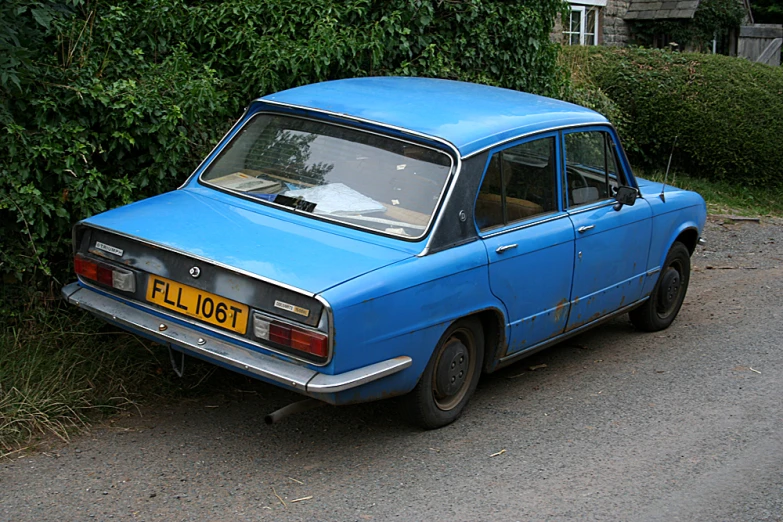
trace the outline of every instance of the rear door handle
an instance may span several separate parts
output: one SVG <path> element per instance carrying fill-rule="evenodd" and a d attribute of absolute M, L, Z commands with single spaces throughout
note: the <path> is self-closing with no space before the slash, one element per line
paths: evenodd
<path fill-rule="evenodd" d="M 517 247 L 519 245 L 515 244 L 509 244 L 511 245 L 507 245 L 501 246 L 496 249 L 496 253 L 501 253 L 507 250 L 513 249 Z"/>
<path fill-rule="evenodd" d="M 577 229 L 578 232 L 580 233 L 584 233 L 591 229 L 595 228 L 595 225 L 589 225 L 587 226 L 582 226 Z"/>

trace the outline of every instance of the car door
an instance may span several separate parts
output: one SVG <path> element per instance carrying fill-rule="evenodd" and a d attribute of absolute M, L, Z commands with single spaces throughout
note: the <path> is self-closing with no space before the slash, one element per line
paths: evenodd
<path fill-rule="evenodd" d="M 610 128 L 595 127 L 563 131 L 565 168 L 564 177 L 564 199 L 567 205 L 567 213 L 574 226 L 576 252 L 570 311 L 566 330 L 572 330 L 641 299 L 645 277 L 652 223 L 650 207 L 644 199 L 637 198 L 634 205 L 615 208 L 614 192 L 621 185 L 630 186 L 636 182 L 626 172 L 621 162 L 616 138 Z"/>
<path fill-rule="evenodd" d="M 564 331 L 570 305 L 574 251 L 574 230 L 568 215 L 562 208 L 559 169 L 559 142 L 557 133 L 547 133 L 492 151 L 477 199 L 475 216 L 480 237 L 486 248 L 489 261 L 489 276 L 491 291 L 506 305 L 508 354 L 529 348 Z"/>

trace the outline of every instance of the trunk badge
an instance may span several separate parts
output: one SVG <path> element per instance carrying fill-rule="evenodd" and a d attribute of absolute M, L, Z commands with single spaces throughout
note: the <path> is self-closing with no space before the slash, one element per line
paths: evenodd
<path fill-rule="evenodd" d="M 200 268 L 197 266 L 193 266 L 195 267 L 190 268 L 189 273 L 193 278 L 197 278 L 200 276 L 201 272 Z"/>

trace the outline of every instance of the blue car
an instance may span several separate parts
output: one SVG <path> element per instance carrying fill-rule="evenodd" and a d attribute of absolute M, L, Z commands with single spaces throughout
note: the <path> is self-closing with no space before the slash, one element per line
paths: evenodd
<path fill-rule="evenodd" d="M 257 99 L 180 189 L 93 216 L 73 227 L 76 281 L 62 290 L 68 301 L 120 327 L 169 346 L 174 369 L 181 373 L 186 353 L 326 403 L 341 405 L 401 396 L 405 413 L 424 428 L 436 428 L 457 420 L 482 376 L 625 312 L 641 331 L 667 329 L 681 308 L 689 281 L 691 256 L 700 241 L 706 217 L 705 203 L 699 194 L 635 178 L 613 126 L 599 113 L 565 102 L 495 87 L 435 79 L 382 77 L 341 80 L 298 87 Z"/>

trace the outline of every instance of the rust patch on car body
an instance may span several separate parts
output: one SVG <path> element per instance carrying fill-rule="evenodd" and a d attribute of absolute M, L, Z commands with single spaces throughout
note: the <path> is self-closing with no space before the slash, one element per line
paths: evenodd
<path fill-rule="evenodd" d="M 570 331 L 592 322 L 596 320 L 606 313 L 604 309 L 604 311 L 598 312 L 595 313 L 586 319 L 581 321 L 576 322 L 571 325 L 569 325 L 566 331 Z"/>
<path fill-rule="evenodd" d="M 567 298 L 564 298 L 560 301 L 559 301 L 555 309 L 554 320 L 556 323 L 560 321 L 566 308 L 568 302 Z"/>

